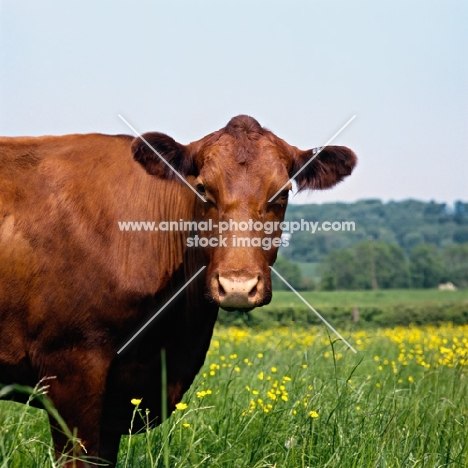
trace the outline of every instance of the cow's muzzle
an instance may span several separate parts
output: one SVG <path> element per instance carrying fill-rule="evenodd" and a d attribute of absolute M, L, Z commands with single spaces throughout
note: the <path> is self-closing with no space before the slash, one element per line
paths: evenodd
<path fill-rule="evenodd" d="M 236 271 L 223 271 L 214 273 L 211 278 L 211 291 L 214 300 L 218 302 L 221 307 L 228 310 L 241 309 L 250 309 L 264 304 L 264 279 L 262 273 L 250 274 L 240 273 Z"/>

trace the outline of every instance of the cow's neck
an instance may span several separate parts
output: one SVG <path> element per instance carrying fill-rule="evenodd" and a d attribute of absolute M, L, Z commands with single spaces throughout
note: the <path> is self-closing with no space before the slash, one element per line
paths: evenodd
<path fill-rule="evenodd" d="M 123 232 L 116 227 L 113 242 L 116 246 L 117 269 L 123 280 L 130 287 L 145 293 L 150 293 L 161 289 L 181 265 L 187 261 L 187 251 L 186 242 L 189 232 L 169 230 L 162 231 L 159 223 L 183 220 L 190 221 L 195 218 L 195 196 L 190 189 L 178 182 L 161 180 L 141 172 L 132 182 L 130 189 L 131 194 L 126 203 L 117 210 L 117 221 L 136 221 L 153 223 L 159 230 L 137 231 L 131 231 Z M 196 261 L 187 263 L 187 268 L 194 270 Z"/>

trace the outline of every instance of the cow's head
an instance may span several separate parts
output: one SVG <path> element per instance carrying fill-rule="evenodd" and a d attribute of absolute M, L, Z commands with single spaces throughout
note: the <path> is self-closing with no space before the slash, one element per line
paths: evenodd
<path fill-rule="evenodd" d="M 161 133 L 147 133 L 142 137 L 163 156 L 169 165 L 165 164 L 141 138 L 135 138 L 132 147 L 134 158 L 152 175 L 167 179 L 180 180 L 171 168 L 189 180 L 192 185 L 206 201 L 198 200 L 198 220 L 212 220 L 213 231 L 197 232 L 199 236 L 212 241 L 204 249 L 207 259 L 207 290 L 212 299 L 225 309 L 249 309 L 266 304 L 271 300 L 271 275 L 269 266 L 274 265 L 281 237 L 280 222 L 284 220 L 291 183 L 289 179 L 294 175 L 315 156 L 315 150 L 301 150 L 283 141 L 250 117 L 241 115 L 232 119 L 226 127 L 186 146 Z M 353 171 L 357 158 L 350 149 L 340 146 L 327 146 L 294 178 L 300 189 L 326 189 L 332 187 Z M 262 224 L 266 229 L 256 230 Z"/>

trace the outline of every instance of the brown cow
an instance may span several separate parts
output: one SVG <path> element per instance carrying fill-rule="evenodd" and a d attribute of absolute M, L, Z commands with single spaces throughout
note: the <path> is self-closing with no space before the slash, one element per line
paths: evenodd
<path fill-rule="evenodd" d="M 161 133 L 148 133 L 143 136 L 207 201 L 202 200 L 139 138 L 97 134 L 0 139 L 0 382 L 34 386 L 42 377 L 51 376 L 49 396 L 70 428 L 75 428 L 88 457 L 100 457 L 115 465 L 121 433 L 128 433 L 132 411 L 131 398 L 140 398 L 157 424 L 161 417 L 161 349 L 166 349 L 168 410 L 173 411 L 204 362 L 219 307 L 248 310 L 268 303 L 271 298 L 270 267 L 277 256 L 277 243 L 270 249 L 259 247 L 230 247 L 236 231 L 225 232 L 226 247 L 187 248 L 187 239 L 195 233 L 180 231 L 129 232 L 118 228 L 121 221 L 228 221 L 283 221 L 290 185 L 269 201 L 312 156 L 312 150 L 303 151 L 286 143 L 249 116 L 237 116 L 222 129 L 186 146 Z M 327 189 L 351 173 L 357 158 L 347 147 L 328 146 L 295 178 L 301 189 Z M 119 355 L 118 349 L 205 264 L 207 268 Z M 51 419 L 53 437 L 57 453 L 68 452 L 67 441 Z M 270 234 L 242 231 L 242 237 L 280 238 L 280 229 Z M 209 239 L 219 237 L 218 230 L 197 232 Z"/>

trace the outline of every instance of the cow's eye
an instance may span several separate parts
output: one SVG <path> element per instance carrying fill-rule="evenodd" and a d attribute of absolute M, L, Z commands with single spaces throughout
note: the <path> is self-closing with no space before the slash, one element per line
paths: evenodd
<path fill-rule="evenodd" d="M 199 193 L 203 195 L 206 195 L 206 191 L 204 185 L 200 183 L 196 185 L 196 188 Z"/>
<path fill-rule="evenodd" d="M 274 200 L 268 205 L 268 209 L 274 209 L 280 207 L 284 207 L 288 202 L 289 193 L 289 189 L 285 189 L 280 192 L 279 193 Z"/>
<path fill-rule="evenodd" d="M 282 190 L 277 197 L 275 201 L 276 204 L 280 204 L 282 206 L 287 203 L 289 194 L 289 190 Z"/>

